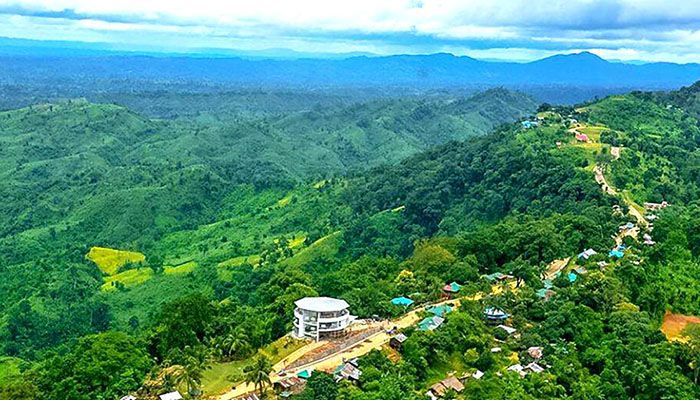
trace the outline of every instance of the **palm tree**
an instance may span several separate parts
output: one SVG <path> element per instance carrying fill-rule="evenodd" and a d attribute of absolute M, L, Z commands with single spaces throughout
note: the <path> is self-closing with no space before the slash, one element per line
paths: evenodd
<path fill-rule="evenodd" d="M 176 377 L 176 383 L 179 385 L 185 385 L 189 394 L 194 395 L 199 392 L 204 371 L 210 367 L 209 362 L 209 355 L 206 348 L 203 346 L 198 346 L 192 347 L 186 346 L 182 353 L 184 360 L 184 362 Z"/>
<path fill-rule="evenodd" d="M 251 383 L 254 384 L 255 389 L 259 391 L 260 397 L 263 397 L 265 385 L 271 384 L 270 374 L 272 371 L 272 363 L 268 358 L 261 354 L 256 357 L 255 362 L 244 369 L 245 375 L 245 383 L 247 384 Z"/>
<path fill-rule="evenodd" d="M 220 349 L 224 356 L 231 358 L 238 356 L 244 355 L 249 350 L 250 346 L 247 341 L 247 337 L 241 329 L 236 329 L 224 337 L 218 344 L 219 349 Z"/>

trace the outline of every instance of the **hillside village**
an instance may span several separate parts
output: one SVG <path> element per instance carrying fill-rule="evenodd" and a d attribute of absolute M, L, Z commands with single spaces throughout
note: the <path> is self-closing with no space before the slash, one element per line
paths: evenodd
<path fill-rule="evenodd" d="M 444 281 L 431 297 L 419 296 L 414 300 L 415 294 L 404 293 L 387 301 L 398 311 L 395 318 L 388 319 L 377 316 L 362 319 L 351 315 L 352 309 L 345 300 L 326 297 L 304 297 L 295 301 L 293 331 L 282 339 L 296 341 L 295 351 L 267 366 L 259 378 L 231 383 L 231 389 L 217 395 L 207 394 L 209 398 L 254 400 L 273 397 L 285 398 L 302 395 L 312 377 L 327 374 L 333 381 L 355 386 L 363 384 L 364 357 L 375 357 L 378 352 L 395 364 L 402 358 L 405 344 L 411 342 L 414 334 L 433 335 L 450 325 L 454 316 L 474 307 L 479 308 L 482 328 L 491 337 L 486 341 L 490 360 L 489 367 L 478 367 L 447 363 L 442 375 L 437 374 L 428 379 L 421 393 L 432 400 L 454 398 L 482 379 L 500 380 L 512 375 L 523 379 L 530 375 L 549 374 L 551 352 L 558 353 L 562 344 L 541 340 L 533 342 L 529 334 L 536 324 L 519 315 L 517 308 L 510 308 L 508 298 L 530 296 L 537 302 L 549 302 L 556 298 L 561 288 L 573 287 L 589 280 L 588 275 L 599 276 L 614 273 L 622 262 L 643 267 L 646 259 L 644 248 L 657 245 L 653 238 L 654 224 L 663 220 L 664 210 L 672 205 L 665 201 L 659 203 L 645 202 L 641 207 L 611 184 L 606 172 L 627 151 L 622 147 L 603 144 L 600 137 L 610 128 L 583 122 L 585 109 L 578 109 L 568 115 L 548 109 L 520 123 L 522 131 L 560 129 L 569 137 L 551 143 L 552 148 L 562 152 L 571 148 L 589 155 L 588 160 L 599 159 L 598 153 L 609 153 L 609 157 L 586 167 L 602 192 L 617 200 L 609 209 L 610 220 L 626 222 L 610 233 L 612 248 L 581 248 L 579 253 L 555 260 L 544 268 L 537 280 L 526 279 L 516 270 L 504 270 L 481 275 L 479 286 L 469 282 Z M 180 399 L 179 391 L 160 395 L 161 400 Z M 675 340 L 680 336 L 668 336 L 668 340 Z"/>

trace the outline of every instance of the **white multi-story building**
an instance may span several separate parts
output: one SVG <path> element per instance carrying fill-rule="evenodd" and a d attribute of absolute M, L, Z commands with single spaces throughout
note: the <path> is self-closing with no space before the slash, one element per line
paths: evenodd
<path fill-rule="evenodd" d="M 355 316 L 350 315 L 348 303 L 343 300 L 326 297 L 306 297 L 295 302 L 296 308 L 294 312 L 294 330 L 293 334 L 298 338 L 311 338 L 317 341 L 323 339 L 340 336 L 344 333 L 345 329 L 355 320 Z"/>

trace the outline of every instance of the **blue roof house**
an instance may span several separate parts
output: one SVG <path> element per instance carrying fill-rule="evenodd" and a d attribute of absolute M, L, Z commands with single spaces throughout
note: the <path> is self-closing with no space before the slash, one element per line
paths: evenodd
<path fill-rule="evenodd" d="M 435 316 L 442 317 L 447 314 L 450 313 L 453 309 L 450 305 L 444 304 L 442 305 L 430 307 L 427 311 L 435 315 Z"/>
<path fill-rule="evenodd" d="M 394 305 L 407 307 L 413 305 L 414 301 L 406 297 L 401 297 L 393 298 L 390 302 Z"/>

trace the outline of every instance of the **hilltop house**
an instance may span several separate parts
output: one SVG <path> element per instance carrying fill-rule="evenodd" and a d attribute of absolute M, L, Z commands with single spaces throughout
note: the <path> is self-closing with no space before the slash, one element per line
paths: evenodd
<path fill-rule="evenodd" d="M 451 298 L 455 295 L 460 291 L 462 286 L 455 282 L 453 282 L 446 285 L 442 288 L 443 294 L 444 297 Z"/>
<path fill-rule="evenodd" d="M 418 323 L 418 329 L 422 331 L 431 331 L 439 328 L 445 320 L 444 318 L 437 316 L 427 317 Z"/>
<path fill-rule="evenodd" d="M 665 208 L 670 204 L 665 201 L 659 203 L 644 202 L 644 207 L 646 210 L 653 211 L 660 210 Z"/>
<path fill-rule="evenodd" d="M 643 236 L 644 244 L 647 245 L 651 246 L 655 245 L 655 241 L 653 241 L 652 237 L 647 233 L 646 232 Z"/>
<path fill-rule="evenodd" d="M 399 333 L 391 338 L 389 342 L 390 347 L 391 347 L 397 350 L 400 350 L 403 344 L 408 338 L 407 336 L 401 333 Z"/>
<path fill-rule="evenodd" d="M 458 393 L 462 392 L 465 388 L 464 384 L 457 379 L 453 375 L 432 386 L 426 394 L 429 398 L 435 399 L 441 397 L 443 397 L 448 390 L 452 390 Z"/>
<path fill-rule="evenodd" d="M 451 305 L 447 304 L 441 304 L 443 305 L 439 305 L 428 307 L 427 311 L 432 314 L 439 317 L 443 317 L 447 314 L 453 311 L 453 309 Z"/>
<path fill-rule="evenodd" d="M 179 392 L 178 391 L 174 391 L 174 392 L 167 393 L 165 394 L 159 395 L 160 400 L 182 400 L 183 398 Z"/>
<path fill-rule="evenodd" d="M 511 335 L 518 331 L 514 328 L 506 325 L 501 324 L 496 327 L 504 331 L 507 335 Z"/>
<path fill-rule="evenodd" d="M 597 254 L 597 252 L 591 248 L 589 248 L 580 253 L 577 258 L 580 259 L 588 260 L 590 257 Z"/>
<path fill-rule="evenodd" d="M 283 379 L 274 383 L 275 390 L 280 398 L 287 398 L 293 395 L 301 393 L 304 389 L 306 384 L 306 380 L 294 376 L 284 379 Z"/>
<path fill-rule="evenodd" d="M 502 310 L 498 308 L 494 307 L 489 307 L 484 310 L 484 315 L 487 320 L 492 323 L 500 323 L 505 320 L 510 316 Z"/>
<path fill-rule="evenodd" d="M 401 297 L 393 298 L 390 302 L 394 305 L 408 307 L 410 306 L 415 302 L 409 298 L 405 297 Z"/>
<path fill-rule="evenodd" d="M 575 136 L 576 140 L 580 142 L 588 143 L 589 141 L 589 137 L 585 134 L 577 133 Z"/>
<path fill-rule="evenodd" d="M 521 124 L 523 128 L 528 129 L 533 128 L 539 126 L 539 124 L 537 121 L 525 120 L 527 121 L 522 121 Z"/>
<path fill-rule="evenodd" d="M 534 347 L 529 347 L 527 351 L 529 356 L 536 360 L 541 358 L 543 355 L 543 348 L 538 346 L 532 346 Z"/>
<path fill-rule="evenodd" d="M 346 362 L 338 367 L 334 372 L 334 377 L 337 382 L 343 380 L 355 381 L 359 381 L 360 377 L 362 374 L 361 370 L 358 368 L 357 359 L 353 359 Z"/>
<path fill-rule="evenodd" d="M 294 312 L 294 328 L 293 335 L 298 338 L 308 337 L 317 341 L 322 339 L 342 336 L 350 324 L 355 320 L 355 316 L 350 315 L 348 303 L 343 300 L 326 297 L 306 297 L 295 302 L 296 308 Z"/>
<path fill-rule="evenodd" d="M 495 272 L 495 273 L 484 275 L 484 278 L 491 282 L 499 281 L 503 281 L 514 278 L 512 275 L 504 274 L 500 272 Z"/>
<path fill-rule="evenodd" d="M 237 396 L 235 400 L 260 400 L 256 393 L 252 392 L 254 393 L 249 393 L 238 397 Z"/>
<path fill-rule="evenodd" d="M 635 227 L 635 225 L 631 222 L 629 222 L 619 227 L 619 231 L 622 232 L 636 228 Z"/>

